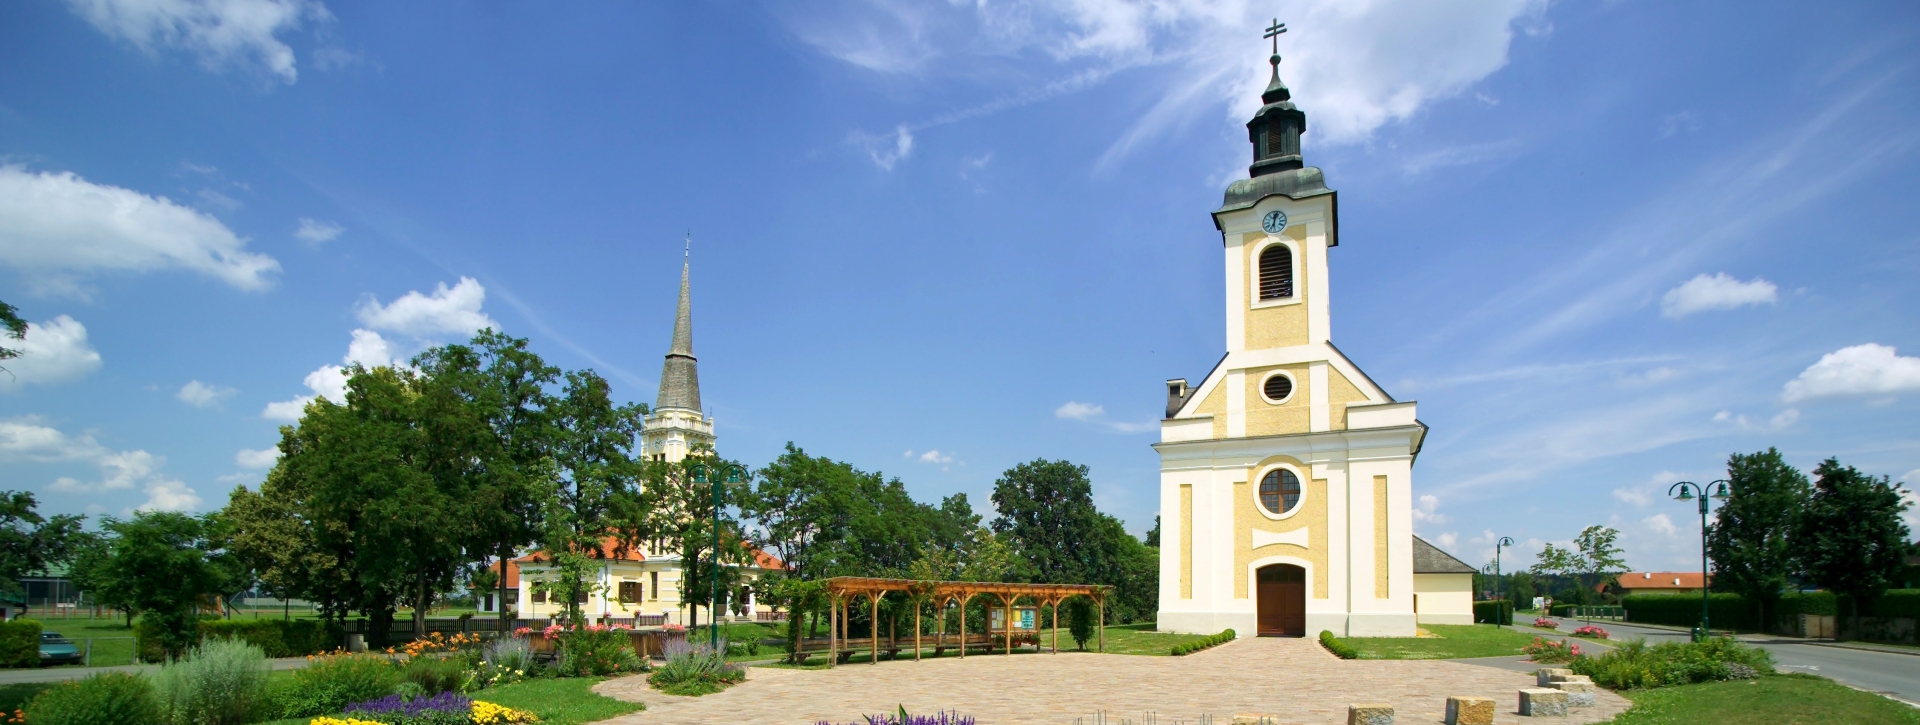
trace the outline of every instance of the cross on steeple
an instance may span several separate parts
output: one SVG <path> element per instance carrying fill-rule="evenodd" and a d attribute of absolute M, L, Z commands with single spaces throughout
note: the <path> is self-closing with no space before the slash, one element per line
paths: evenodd
<path fill-rule="evenodd" d="M 1269 26 L 1262 37 L 1272 39 L 1273 43 L 1273 54 L 1278 56 L 1277 49 L 1277 41 L 1278 35 L 1285 33 L 1287 29 L 1285 25 L 1278 22 L 1276 17 Z"/>

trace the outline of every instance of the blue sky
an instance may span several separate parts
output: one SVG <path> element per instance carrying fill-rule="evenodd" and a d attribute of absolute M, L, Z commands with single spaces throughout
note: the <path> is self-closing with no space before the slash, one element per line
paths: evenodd
<path fill-rule="evenodd" d="M 683 236 L 692 229 L 695 347 L 723 453 L 758 466 L 787 443 L 901 478 L 923 500 L 966 491 L 982 509 L 998 471 L 1040 456 L 1090 465 L 1099 505 L 1144 532 L 1157 510 L 1156 426 L 1168 377 L 1200 378 L 1223 351 L 1218 239 L 1208 215 L 1248 161 L 1244 126 L 1267 72 L 1260 30 L 1275 15 L 1288 24 L 1282 69 L 1309 121 L 1304 154 L 1342 194 L 1342 245 L 1332 252 L 1333 341 L 1399 399 L 1416 399 L 1432 431 L 1415 471 L 1416 529 L 1474 564 L 1490 556 L 1489 533 L 1522 540 L 1517 560 L 1594 522 L 1619 527 L 1634 567 L 1695 567 L 1698 518 L 1662 494 L 1672 480 L 1716 478 L 1728 453 L 1777 446 L 1804 469 L 1828 457 L 1920 485 L 1920 205 L 1920 9 L 1910 4 L 1661 3 L 1181 2 L 577 4 L 567 7 L 244 0 L 32 0 L 0 4 L 0 294 L 36 325 L 0 387 L 0 488 L 35 490 L 47 511 L 119 514 L 140 507 L 210 510 L 263 475 L 288 404 L 335 389 L 343 362 L 400 359 L 489 323 L 526 338 L 553 363 L 607 374 L 621 397 L 651 403 L 669 335 Z"/>

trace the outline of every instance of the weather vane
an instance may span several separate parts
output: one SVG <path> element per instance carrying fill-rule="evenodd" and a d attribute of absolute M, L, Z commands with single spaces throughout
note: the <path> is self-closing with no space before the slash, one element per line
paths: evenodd
<path fill-rule="evenodd" d="M 1268 38 L 1273 40 L 1273 54 L 1278 56 L 1277 47 L 1277 40 L 1279 35 L 1287 32 L 1287 28 L 1275 18 L 1272 23 L 1266 30 L 1262 38 Z"/>

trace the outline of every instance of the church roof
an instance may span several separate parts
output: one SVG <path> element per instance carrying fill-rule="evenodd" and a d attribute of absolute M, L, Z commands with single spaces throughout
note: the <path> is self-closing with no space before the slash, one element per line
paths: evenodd
<path fill-rule="evenodd" d="M 689 263 L 684 262 L 671 348 L 665 358 L 655 410 L 674 408 L 698 411 L 702 410 L 697 377 L 696 360 L 692 352 L 690 301 Z"/>
<path fill-rule="evenodd" d="M 1476 573 L 1476 569 L 1434 546 L 1416 535 L 1412 537 L 1413 543 L 1413 571 L 1417 574 L 1451 574 L 1458 573 L 1469 574 Z"/>

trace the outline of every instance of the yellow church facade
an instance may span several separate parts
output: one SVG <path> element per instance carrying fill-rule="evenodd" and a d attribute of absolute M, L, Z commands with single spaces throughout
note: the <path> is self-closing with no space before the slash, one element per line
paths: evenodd
<path fill-rule="evenodd" d="M 1395 400 L 1331 343 L 1329 253 L 1339 245 L 1337 193 L 1326 187 L 1321 170 L 1303 165 L 1299 142 L 1306 121 L 1278 76 L 1275 54 L 1273 79 L 1262 97 L 1265 105 L 1247 125 L 1254 150 L 1250 178 L 1233 183 L 1213 216 L 1222 241 L 1226 354 L 1198 384 L 1170 379 L 1160 442 L 1161 558 L 1158 628 L 1168 631 L 1210 633 L 1232 628 L 1242 635 L 1313 636 L 1324 630 L 1345 636 L 1413 636 L 1418 620 L 1456 623 L 1472 569 L 1450 558 L 1444 577 L 1430 571 L 1416 579 L 1416 543 L 1412 527 L 1412 471 L 1426 433 L 1412 401 Z M 1424 587 L 1446 589 L 1426 593 L 1436 616 L 1419 617 L 1415 599 Z"/>

